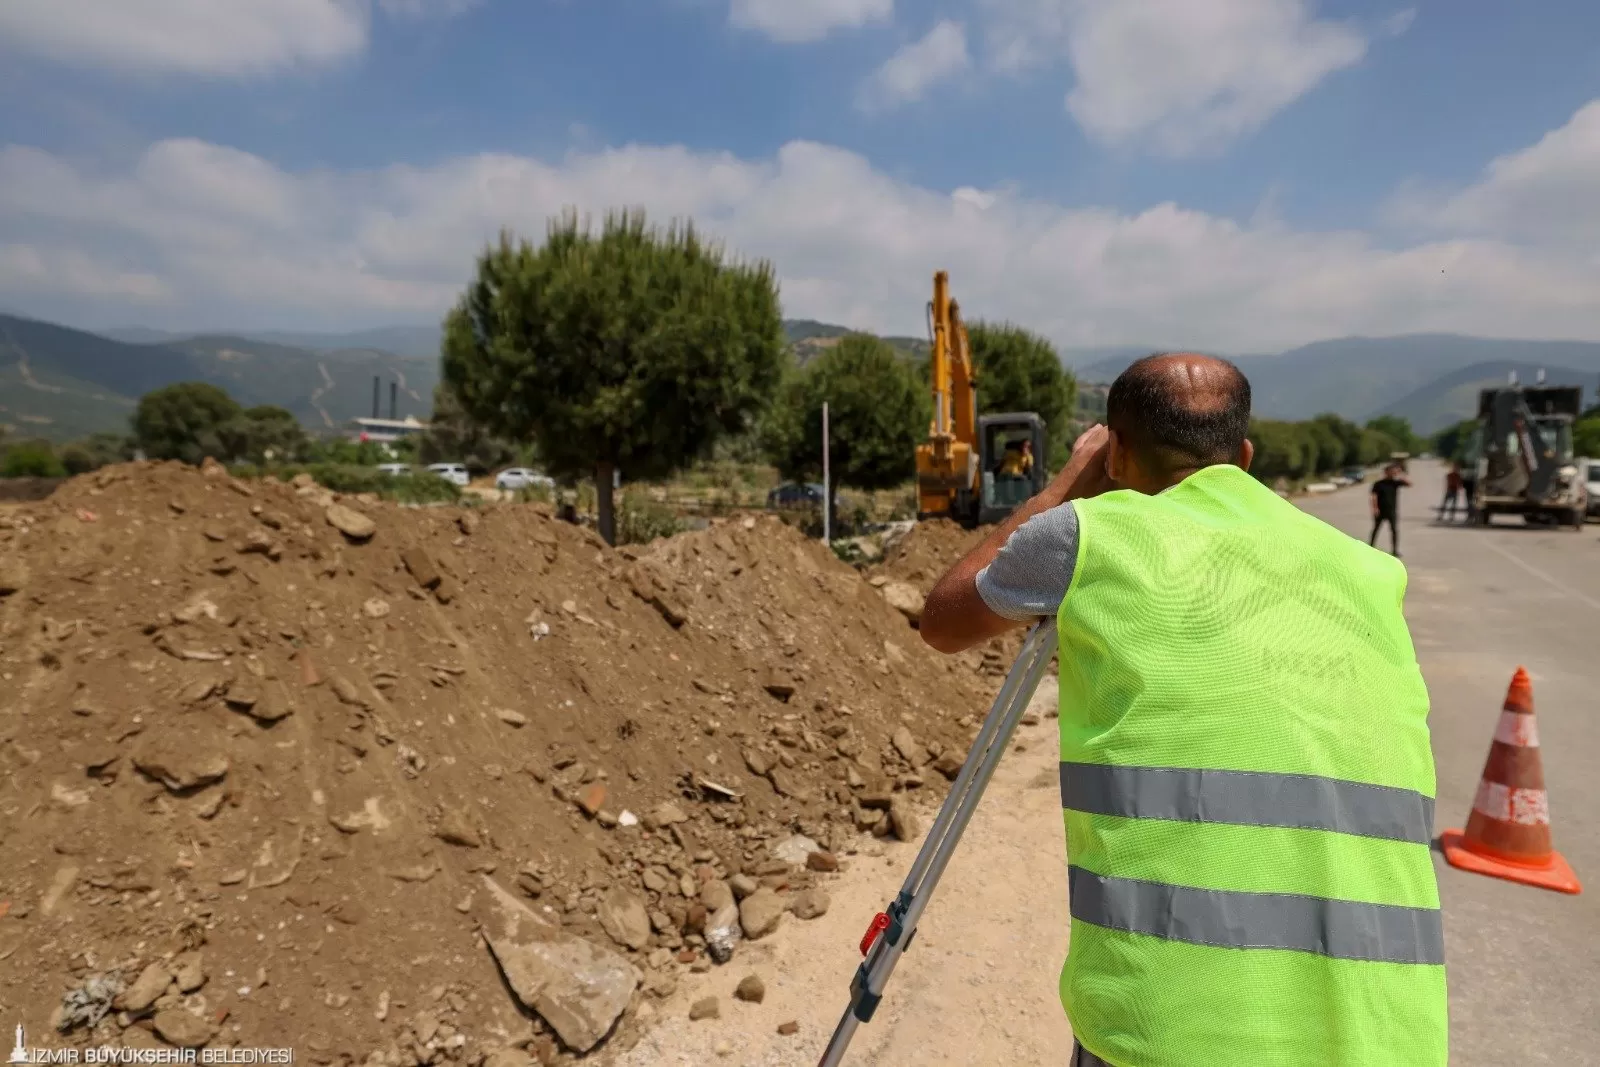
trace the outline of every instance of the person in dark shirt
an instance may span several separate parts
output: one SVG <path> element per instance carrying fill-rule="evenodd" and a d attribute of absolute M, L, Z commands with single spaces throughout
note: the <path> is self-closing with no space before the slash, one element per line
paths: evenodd
<path fill-rule="evenodd" d="M 1391 542 L 1391 554 L 1399 559 L 1398 544 L 1397 513 L 1399 492 L 1402 487 L 1409 487 L 1411 483 L 1402 476 L 1398 466 L 1392 465 L 1385 469 L 1383 478 L 1373 483 L 1370 496 L 1372 514 L 1374 521 L 1369 544 L 1375 546 L 1379 530 L 1386 521 L 1389 525 Z"/>

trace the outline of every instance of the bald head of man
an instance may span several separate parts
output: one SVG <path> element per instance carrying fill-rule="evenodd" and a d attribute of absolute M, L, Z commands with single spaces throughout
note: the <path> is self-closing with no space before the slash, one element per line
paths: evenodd
<path fill-rule="evenodd" d="M 1230 463 L 1248 469 L 1254 450 L 1247 439 L 1251 401 L 1250 384 L 1236 366 L 1226 360 L 1192 353 L 1157 353 L 1134 362 L 1113 382 L 1107 397 L 1107 427 L 1111 435 L 1107 473 L 1120 486 L 1152 493 L 1171 486 L 1201 467 Z"/>

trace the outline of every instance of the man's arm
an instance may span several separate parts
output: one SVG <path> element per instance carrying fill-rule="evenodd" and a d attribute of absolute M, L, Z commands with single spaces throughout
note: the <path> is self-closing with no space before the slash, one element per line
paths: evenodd
<path fill-rule="evenodd" d="M 942 653 L 958 653 L 1026 623 L 1001 616 L 989 608 L 978 589 L 977 575 L 992 563 L 1015 531 L 1034 517 L 1071 500 L 1091 497 L 1114 488 L 1106 473 L 1107 432 L 1103 426 L 1094 426 L 1078 438 L 1068 464 L 1045 489 L 1015 511 L 939 580 L 927 597 L 918 627 L 924 642 Z"/>
<path fill-rule="evenodd" d="M 1379 513 L 1379 499 L 1377 483 L 1374 483 L 1370 491 L 1369 496 L 1370 511 L 1371 517 L 1376 518 Z"/>

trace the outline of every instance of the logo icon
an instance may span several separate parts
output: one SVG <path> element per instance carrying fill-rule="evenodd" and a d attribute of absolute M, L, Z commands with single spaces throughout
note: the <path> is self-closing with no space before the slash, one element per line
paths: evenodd
<path fill-rule="evenodd" d="M 15 1029 L 15 1043 L 8 1060 L 9 1065 L 26 1064 L 30 1062 L 29 1055 L 25 1043 L 24 1027 L 19 1023 Z"/>

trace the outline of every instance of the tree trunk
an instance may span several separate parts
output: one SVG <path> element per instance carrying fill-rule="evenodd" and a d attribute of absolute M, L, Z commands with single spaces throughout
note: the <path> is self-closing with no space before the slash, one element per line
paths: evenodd
<path fill-rule="evenodd" d="M 616 522 L 613 478 L 615 468 L 612 463 L 603 461 L 596 464 L 595 480 L 597 495 L 598 519 L 599 533 L 608 545 L 616 546 Z"/>

